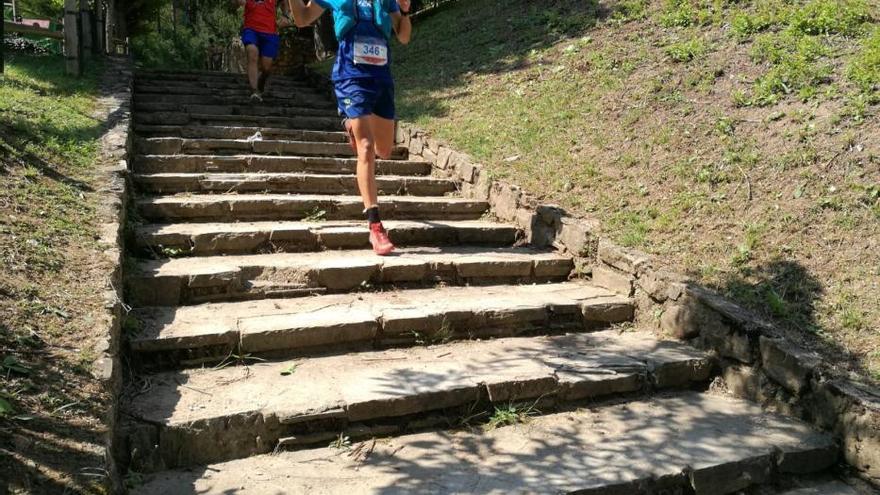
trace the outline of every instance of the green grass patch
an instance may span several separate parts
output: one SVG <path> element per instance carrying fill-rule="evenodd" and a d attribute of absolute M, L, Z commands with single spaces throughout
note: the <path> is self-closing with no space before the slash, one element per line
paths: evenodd
<path fill-rule="evenodd" d="M 847 75 L 874 104 L 880 101 L 880 26 L 876 26 L 873 30 L 871 34 L 864 42 L 860 50 L 851 61 L 848 70 Z"/>
<path fill-rule="evenodd" d="M 870 19 L 870 15 L 867 4 L 860 0 L 813 0 L 802 6 L 793 5 L 788 21 L 788 27 L 795 32 L 808 35 L 823 35 L 834 34 L 853 35 L 858 33 L 862 30 L 864 23 Z"/>
<path fill-rule="evenodd" d="M 696 58 L 703 57 L 709 50 L 709 46 L 701 37 L 693 37 L 687 40 L 670 44 L 665 48 L 665 52 L 672 61 L 679 62 L 688 62 Z"/>

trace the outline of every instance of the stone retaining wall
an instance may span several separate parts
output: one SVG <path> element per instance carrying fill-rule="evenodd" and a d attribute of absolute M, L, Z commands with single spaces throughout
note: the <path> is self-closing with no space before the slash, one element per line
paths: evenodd
<path fill-rule="evenodd" d="M 105 460 L 110 490 L 114 493 L 123 493 L 123 485 L 117 468 L 116 453 L 122 450 L 117 437 L 118 401 L 122 385 L 122 364 L 120 358 L 121 330 L 127 309 L 122 301 L 124 238 L 124 230 L 128 192 L 127 180 L 128 156 L 131 144 L 130 121 L 133 68 L 130 60 L 126 58 L 108 58 L 102 84 L 102 96 L 99 100 L 99 118 L 106 121 L 106 130 L 101 139 L 99 163 L 101 201 L 98 212 L 101 229 L 99 243 L 102 256 L 109 260 L 111 268 L 107 275 L 103 294 L 104 312 L 96 318 L 96 325 L 102 329 L 100 345 L 95 349 L 99 356 L 93 366 L 93 374 L 102 384 L 109 399 L 104 420 L 107 433 L 105 448 Z"/>

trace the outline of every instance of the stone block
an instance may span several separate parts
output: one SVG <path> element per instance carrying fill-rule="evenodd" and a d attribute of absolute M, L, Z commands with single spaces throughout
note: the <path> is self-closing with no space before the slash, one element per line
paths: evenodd
<path fill-rule="evenodd" d="M 605 239 L 600 239 L 598 243 L 597 252 L 597 256 L 600 261 L 621 271 L 631 274 L 635 274 L 639 273 L 650 265 L 650 259 L 646 254 L 619 246 Z"/>
<path fill-rule="evenodd" d="M 800 394 L 808 388 L 813 371 L 820 364 L 820 358 L 801 349 L 796 346 L 781 339 L 777 339 L 761 336 L 759 342 L 762 365 L 765 373 L 770 377 L 790 391 L 796 394 Z"/>
<path fill-rule="evenodd" d="M 439 153 L 439 150 L 441 146 L 439 142 L 435 139 L 429 138 L 427 138 L 427 147 L 431 152 L 435 154 L 435 155 Z"/>
<path fill-rule="evenodd" d="M 499 182 L 494 184 L 490 191 L 489 202 L 492 209 L 498 218 L 504 221 L 514 221 L 516 217 L 516 213 L 521 195 L 520 189 L 515 186 L 505 183 Z"/>
<path fill-rule="evenodd" d="M 447 169 L 452 152 L 449 147 L 441 146 L 437 153 L 437 159 L 435 163 L 435 167 L 442 170 L 446 170 Z"/>
<path fill-rule="evenodd" d="M 424 138 L 419 134 L 414 131 L 411 134 L 411 138 L 408 147 L 411 154 L 421 155 L 424 149 Z"/>
<path fill-rule="evenodd" d="M 691 481 L 695 495 L 720 495 L 736 493 L 753 485 L 762 484 L 769 480 L 772 472 L 772 459 L 770 455 L 765 455 L 739 461 L 713 465 L 702 469 L 696 469 L 691 472 Z"/>
<path fill-rule="evenodd" d="M 558 244 L 573 255 L 579 257 L 591 257 L 595 250 L 596 238 L 593 233 L 595 232 L 595 223 L 584 219 L 579 219 L 566 216 L 562 216 L 556 238 Z"/>
<path fill-rule="evenodd" d="M 824 471 L 834 465 L 839 458 L 840 450 L 836 444 L 818 446 L 812 449 L 807 449 L 785 450 L 781 451 L 777 459 L 777 468 L 781 473 L 790 474 L 806 474 Z"/>
<path fill-rule="evenodd" d="M 632 296 L 633 292 L 633 280 L 632 276 L 608 267 L 606 265 L 598 264 L 593 267 L 592 280 L 594 284 L 613 291 L 628 297 Z"/>
<path fill-rule="evenodd" d="M 474 183 L 463 182 L 461 186 L 461 191 L 464 197 L 484 201 L 488 201 L 490 193 L 491 183 L 488 173 L 484 170 L 479 170 L 475 175 Z"/>
<path fill-rule="evenodd" d="M 722 376 L 728 389 L 734 396 L 754 401 L 758 400 L 761 394 L 761 374 L 752 367 L 741 365 L 732 365 L 723 367 Z"/>
<path fill-rule="evenodd" d="M 436 163 L 437 157 L 437 155 L 428 149 L 424 148 L 421 154 L 423 160 L 424 160 L 432 164 L 432 165 Z"/>
<path fill-rule="evenodd" d="M 753 363 L 755 353 L 748 334 L 732 328 L 722 320 L 720 316 L 711 311 L 703 312 L 705 318 L 702 322 L 700 329 L 700 336 L 704 347 L 716 350 L 721 356 L 733 358 L 744 363 Z"/>
<path fill-rule="evenodd" d="M 660 328 L 665 334 L 682 340 L 693 338 L 699 335 L 703 325 L 711 322 L 712 314 L 697 301 L 691 298 L 683 299 L 680 303 L 668 306 L 664 311 L 660 319 Z"/>
<path fill-rule="evenodd" d="M 460 163 L 458 168 L 459 176 L 462 181 L 469 183 L 473 183 L 474 181 L 475 172 L 478 170 L 478 166 L 473 164 L 470 160 L 465 160 Z"/>

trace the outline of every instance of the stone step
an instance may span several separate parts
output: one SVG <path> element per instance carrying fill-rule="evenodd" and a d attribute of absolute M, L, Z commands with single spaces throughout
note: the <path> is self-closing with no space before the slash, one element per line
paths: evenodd
<path fill-rule="evenodd" d="M 135 92 L 142 85 L 159 85 L 171 88 L 195 88 L 226 89 L 236 89 L 251 90 L 249 83 L 243 74 L 238 77 L 230 78 L 201 78 L 189 80 L 175 78 L 153 77 L 140 77 L 135 79 Z M 270 78 L 265 89 L 272 91 L 286 91 L 293 92 L 301 90 L 315 92 L 314 88 L 302 82 L 288 79 Z"/>
<path fill-rule="evenodd" d="M 181 80 L 205 78 L 230 79 L 237 80 L 244 77 L 244 74 L 234 73 L 215 70 L 201 69 L 186 69 L 138 68 L 134 74 L 135 78 L 148 78 L 153 77 L 161 79 L 177 79 Z M 296 82 L 305 82 L 304 78 L 297 75 L 289 75 L 273 74 L 272 78 L 278 80 Z"/>
<path fill-rule="evenodd" d="M 155 222 L 212 222 L 278 220 L 355 220 L 363 218 L 363 203 L 360 196 L 332 195 L 241 194 L 198 194 L 140 198 L 134 202 L 142 218 Z M 448 197 L 383 196 L 382 201 L 382 218 L 402 220 L 470 220 L 479 219 L 488 209 L 487 202 Z"/>
<path fill-rule="evenodd" d="M 161 253 L 166 248 L 194 255 L 245 254 L 276 252 L 314 251 L 340 249 L 369 249 L 368 230 L 363 220 L 358 221 L 297 222 L 188 223 L 164 225 L 146 225 L 136 228 L 135 243 L 142 253 L 153 252 Z M 510 246 L 517 242 L 521 234 L 520 230 L 512 225 L 480 221 L 390 221 L 383 222 L 397 246 L 450 246 L 459 245 Z"/>
<path fill-rule="evenodd" d="M 356 173 L 357 159 L 351 158 L 284 156 L 244 155 L 135 155 L 133 162 L 133 171 L 140 174 L 173 173 L 201 173 L 205 172 L 222 173 L 306 173 L 351 175 Z M 432 166 L 431 162 L 412 160 L 377 160 L 377 175 L 424 176 L 431 174 Z"/>
<path fill-rule="evenodd" d="M 650 332 L 601 332 L 558 336 L 496 339 L 275 362 L 254 362 L 244 366 L 217 367 L 152 374 L 142 378 L 151 386 L 122 406 L 125 414 L 137 422 L 128 444 L 145 460 L 131 467 L 141 473 L 153 467 L 181 467 L 233 459 L 274 451 L 276 447 L 320 443 L 325 445 L 339 434 L 351 437 L 388 435 L 438 423 L 448 425 L 476 416 L 490 403 L 505 404 L 526 400 L 545 413 L 560 404 L 605 396 L 704 383 L 711 377 L 711 359 L 692 348 L 676 342 L 657 341 Z M 654 418 L 654 429 L 668 427 L 672 431 L 687 431 L 695 418 L 685 418 L 678 414 L 665 414 Z M 744 440 L 732 437 L 723 443 L 727 449 L 737 449 Z M 559 430 L 560 439 L 571 433 L 574 422 Z M 737 416 L 726 409 L 724 420 L 734 422 Z M 688 442 L 686 451 L 695 452 L 699 445 Z M 633 413 L 631 421 L 639 421 L 641 414 Z M 591 423 L 588 429 L 604 426 Z M 137 437 L 147 439 L 140 445 Z M 676 451 L 670 443 L 664 447 Z M 771 455 L 768 448 L 761 455 Z"/>
<path fill-rule="evenodd" d="M 324 291 L 339 292 L 354 290 L 369 285 L 421 285 L 441 282 L 453 284 L 525 283 L 566 280 L 574 267 L 570 257 L 551 252 L 541 252 L 525 248 L 423 247 L 419 248 L 399 248 L 393 256 L 380 257 L 369 251 L 329 251 L 309 253 L 281 253 L 253 255 L 200 257 L 140 261 L 132 268 L 127 278 L 127 302 L 134 306 L 170 306 L 208 302 L 306 295 Z"/>
<path fill-rule="evenodd" d="M 213 125 L 280 127 L 284 128 L 327 131 L 342 131 L 341 121 L 338 117 L 306 116 L 291 116 L 287 117 L 279 116 L 245 115 L 211 114 L 180 112 L 135 112 L 133 121 L 137 124 L 186 125 L 192 124 Z"/>
<path fill-rule="evenodd" d="M 711 394 L 693 392 L 536 417 L 524 425 L 504 426 L 486 431 L 428 432 L 346 445 L 257 456 L 193 469 L 162 472 L 134 490 L 132 494 L 181 493 L 255 495 L 282 493 L 334 495 L 367 494 L 409 494 L 432 495 L 462 494 L 487 495 L 520 493 L 539 494 L 577 493 L 598 495 L 692 494 L 697 495 L 725 495 L 772 484 L 777 476 L 815 472 L 832 467 L 839 453 L 830 436 L 812 431 L 807 425 L 790 418 L 766 413 L 751 403 Z M 839 492 L 815 492 L 827 495 Z"/>
<path fill-rule="evenodd" d="M 376 346 L 440 343 L 460 338 L 508 337 L 565 330 L 576 331 L 598 328 L 632 319 L 634 310 L 632 301 L 607 290 L 578 281 L 553 284 L 477 287 L 448 287 L 390 292 L 325 295 L 302 298 L 207 304 L 183 307 L 158 307 L 135 309 L 132 314 L 139 322 L 140 333 L 128 337 L 130 350 L 141 355 L 141 363 L 164 367 L 181 363 L 200 364 L 231 355 L 266 354 L 285 357 Z"/>
<path fill-rule="evenodd" d="M 308 94 L 301 94 L 297 92 L 287 93 L 268 93 L 263 96 L 263 102 L 256 102 L 250 98 L 250 94 L 246 91 L 235 91 L 231 92 L 205 94 L 161 94 L 160 101 L 165 104 L 187 105 L 191 104 L 198 105 L 237 105 L 263 107 L 271 107 L 280 105 L 328 109 L 333 110 L 338 109 L 336 103 L 312 93 Z M 155 103 L 157 99 L 157 94 L 148 92 L 139 92 L 134 95 L 135 109 L 142 103 Z"/>
<path fill-rule="evenodd" d="M 315 194 L 359 194 L 355 175 L 333 175 L 286 173 L 206 174 L 167 173 L 147 175 L 137 174 L 133 177 L 141 191 L 149 193 L 169 193 L 192 192 L 219 193 L 236 192 L 240 193 L 257 192 Z M 455 181 L 430 177 L 407 177 L 383 175 L 376 178 L 379 195 L 442 196 L 456 191 Z"/>
<path fill-rule="evenodd" d="M 140 114 L 178 112 L 201 115 L 244 116 L 277 117 L 289 117 L 314 116 L 338 119 L 336 109 L 307 107 L 256 105 L 234 105 L 228 104 L 224 105 L 186 104 L 167 103 L 159 101 L 135 103 L 135 110 Z"/>
<path fill-rule="evenodd" d="M 166 85 L 159 82 L 143 82 L 135 84 L 134 99 L 163 97 L 169 95 L 203 97 L 234 98 L 247 98 L 250 102 L 251 89 L 247 87 L 228 89 L 221 89 L 197 86 Z M 299 88 L 293 89 L 269 87 L 263 95 L 265 104 L 273 100 L 300 99 L 308 101 L 330 101 L 325 93 L 307 88 Z"/>
<path fill-rule="evenodd" d="M 874 490 L 868 491 L 860 491 L 840 481 L 832 480 L 833 481 L 813 482 L 807 482 L 802 484 L 807 486 L 802 486 L 781 492 L 781 495 L 862 495 L 866 493 L 876 494 L 878 492 Z"/>
<path fill-rule="evenodd" d="M 347 141 L 344 143 L 277 140 L 265 138 L 258 140 L 236 139 L 190 139 L 174 137 L 161 137 L 157 138 L 139 138 L 136 142 L 136 150 L 142 154 L 157 155 L 192 154 L 201 155 L 250 154 L 291 155 L 302 156 L 348 157 L 355 157 L 354 153 Z M 392 151 L 392 159 L 406 159 L 408 154 L 407 148 L 395 147 Z"/>
<path fill-rule="evenodd" d="M 179 126 L 175 125 L 151 125 L 139 124 L 134 126 L 134 130 L 138 135 L 148 137 L 179 137 L 191 139 L 246 139 L 258 132 L 266 139 L 335 143 L 347 143 L 347 136 L 344 132 L 318 131 L 263 127 L 202 126 L 196 125 Z"/>

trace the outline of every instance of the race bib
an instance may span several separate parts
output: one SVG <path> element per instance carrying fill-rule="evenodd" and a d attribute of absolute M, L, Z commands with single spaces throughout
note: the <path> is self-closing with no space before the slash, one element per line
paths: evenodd
<path fill-rule="evenodd" d="M 388 47 L 385 40 L 379 38 L 355 36 L 354 41 L 354 63 L 378 66 L 383 66 L 388 64 Z"/>

